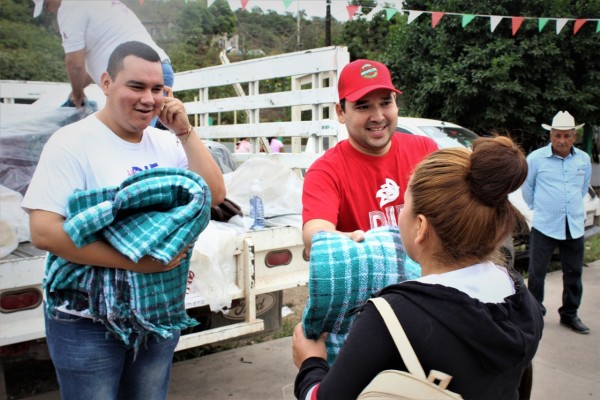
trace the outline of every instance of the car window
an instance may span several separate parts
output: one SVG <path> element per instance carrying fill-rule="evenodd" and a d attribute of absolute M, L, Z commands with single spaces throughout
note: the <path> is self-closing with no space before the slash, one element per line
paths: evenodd
<path fill-rule="evenodd" d="M 411 134 L 413 134 L 415 133 L 405 128 L 399 126 L 396 128 L 396 132 Z"/>
<path fill-rule="evenodd" d="M 437 142 L 440 148 L 455 147 L 465 147 L 472 148 L 472 142 L 480 136 L 465 128 L 428 126 L 421 126 L 420 128 L 429 136 Z"/>

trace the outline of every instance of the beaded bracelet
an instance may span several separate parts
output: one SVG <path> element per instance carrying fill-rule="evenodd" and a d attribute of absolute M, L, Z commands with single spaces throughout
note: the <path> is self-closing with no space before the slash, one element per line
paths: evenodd
<path fill-rule="evenodd" d="M 183 133 L 179 134 L 176 134 L 176 135 L 178 142 L 179 143 L 183 144 L 188 140 L 193 129 L 194 128 L 190 125 L 187 131 Z M 183 138 L 181 137 L 184 136 Z"/>

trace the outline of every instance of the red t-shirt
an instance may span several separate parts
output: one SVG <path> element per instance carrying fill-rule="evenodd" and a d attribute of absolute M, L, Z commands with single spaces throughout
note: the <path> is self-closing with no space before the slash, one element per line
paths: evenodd
<path fill-rule="evenodd" d="M 390 151 L 384 156 L 370 156 L 362 153 L 353 148 L 348 140 L 341 141 L 312 164 L 304 179 L 302 200 L 303 204 L 303 223 L 315 219 L 322 219 L 332 222 L 340 232 L 349 232 L 359 229 L 366 231 L 376 227 L 387 225 L 397 225 L 399 206 L 404 204 L 404 193 L 413 169 L 425 156 L 438 149 L 437 144 L 430 138 L 411 134 L 395 133 L 392 138 Z"/>

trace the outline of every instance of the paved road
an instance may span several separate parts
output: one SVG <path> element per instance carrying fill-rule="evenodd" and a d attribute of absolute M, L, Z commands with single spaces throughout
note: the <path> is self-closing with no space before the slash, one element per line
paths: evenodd
<path fill-rule="evenodd" d="M 580 335 L 560 326 L 557 310 L 560 305 L 562 289 L 562 273 L 555 272 L 548 275 L 546 286 L 548 313 L 545 318 L 544 334 L 534 362 L 533 400 L 600 400 L 600 259 L 584 269 L 584 296 L 579 315 L 592 331 L 589 335 Z M 200 399 L 221 400 L 284 400 L 293 399 L 293 383 L 296 371 L 291 360 L 291 338 L 285 338 L 214 354 L 174 364 L 170 389 L 169 399 L 176 400 Z M 59 400 L 58 392 L 53 392 L 31 398 L 28 400 Z"/>

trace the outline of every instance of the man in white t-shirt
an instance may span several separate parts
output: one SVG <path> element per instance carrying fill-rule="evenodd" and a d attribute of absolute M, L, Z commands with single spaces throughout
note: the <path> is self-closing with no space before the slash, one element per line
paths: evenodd
<path fill-rule="evenodd" d="M 159 54 L 163 68 L 164 86 L 173 87 L 174 73 L 168 56 L 153 40 L 143 25 L 134 13 L 118 0 L 77 1 L 73 0 L 34 0 L 34 18 L 39 16 L 45 10 L 50 13 L 56 14 L 65 54 L 65 65 L 72 88 L 70 96 L 70 101 L 73 106 L 81 107 L 86 103 L 84 88 L 93 82 L 99 85 L 102 72 L 106 70 L 110 54 L 119 44 L 129 41 L 137 41 L 147 44 Z"/>
<path fill-rule="evenodd" d="M 163 272 L 177 267 L 185 255 L 185 250 L 165 265 L 147 255 L 135 263 L 104 241 L 97 241 L 78 248 L 63 229 L 69 196 L 75 191 L 117 186 L 132 174 L 155 167 L 171 167 L 186 168 L 200 175 L 209 187 L 213 205 L 221 203 L 225 196 L 225 186 L 219 167 L 190 124 L 183 103 L 172 96 L 172 91 L 164 86 L 159 55 L 150 47 L 140 42 L 127 42 L 118 46 L 110 57 L 107 71 L 100 77 L 100 85 L 106 96 L 106 104 L 103 109 L 78 122 L 65 126 L 54 133 L 45 146 L 22 204 L 30 214 L 31 239 L 34 245 L 72 263 L 147 273 Z M 169 338 L 148 340 L 137 348 L 120 340 L 100 322 L 86 317 L 85 308 L 75 316 L 62 306 L 46 312 L 46 338 L 61 389 L 61 399 L 84 399 L 89 400 L 115 398 L 140 399 L 166 399 L 173 353 L 180 333 Z M 155 116 L 173 133 L 147 126 Z M 93 302 L 92 293 L 83 292 Z"/>

